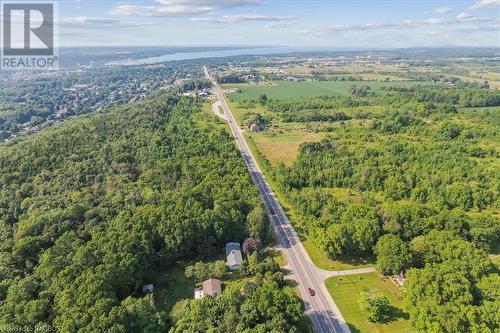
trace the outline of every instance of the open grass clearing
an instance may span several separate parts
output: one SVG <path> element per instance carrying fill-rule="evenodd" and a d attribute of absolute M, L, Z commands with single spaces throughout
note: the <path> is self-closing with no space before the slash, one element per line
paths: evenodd
<path fill-rule="evenodd" d="M 200 127 L 213 126 L 214 126 L 219 129 L 223 129 L 226 128 L 226 123 L 218 117 L 214 113 L 212 110 L 212 105 L 214 101 L 205 101 L 201 106 L 201 108 L 202 112 L 195 118 L 197 123 Z"/>
<path fill-rule="evenodd" d="M 155 304 L 159 309 L 169 313 L 176 302 L 185 299 L 190 299 L 194 298 L 194 294 L 195 284 L 193 280 L 186 278 L 184 274 L 186 263 L 184 262 L 180 262 L 156 273 L 154 276 L 153 282 L 155 287 L 154 296 Z"/>
<path fill-rule="evenodd" d="M 248 133 L 254 140 L 260 151 L 264 154 L 271 164 L 273 166 L 274 166 L 281 162 L 287 165 L 291 165 L 295 160 L 298 154 L 300 145 L 305 142 L 312 142 L 319 141 L 326 136 L 326 133 L 295 132 L 292 132 L 280 135 L 271 135 L 264 132 L 262 133 Z"/>
<path fill-rule="evenodd" d="M 257 103 L 250 108 L 241 107 L 238 103 L 229 103 L 230 108 L 233 115 L 237 123 L 241 125 L 244 115 L 248 113 L 258 113 L 264 116 L 267 115 L 273 115 L 268 111 L 264 108 L 264 107 Z"/>
<path fill-rule="evenodd" d="M 384 278 L 378 273 L 362 274 L 328 278 L 325 283 L 327 288 L 340 310 L 353 333 L 366 333 L 370 332 L 385 333 L 403 333 L 412 332 L 407 315 L 403 313 L 401 309 L 403 296 L 403 291 L 388 278 Z M 388 298 L 392 306 L 391 321 L 383 324 L 377 324 L 369 322 L 367 316 L 361 309 L 358 303 L 362 291 L 372 294 L 385 294 Z"/>
<path fill-rule="evenodd" d="M 338 271 L 355 269 L 362 268 L 374 267 L 375 266 L 373 257 L 362 258 L 347 258 L 340 260 L 335 260 L 330 258 L 314 243 L 312 239 L 303 234 L 298 235 L 301 239 L 303 245 L 310 257 L 314 264 L 318 267 L 325 270 L 329 270 Z"/>

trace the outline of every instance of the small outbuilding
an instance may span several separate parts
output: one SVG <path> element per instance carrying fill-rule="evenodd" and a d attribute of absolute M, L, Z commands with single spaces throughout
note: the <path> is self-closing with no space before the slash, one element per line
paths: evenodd
<path fill-rule="evenodd" d="M 227 266 L 228 266 L 230 270 L 236 270 L 240 268 L 243 263 L 243 260 L 241 252 L 240 244 L 235 242 L 230 242 L 226 244 L 226 252 Z"/>
<path fill-rule="evenodd" d="M 404 273 L 405 272 L 401 271 L 400 272 L 396 277 L 396 282 L 401 286 L 403 286 L 405 282 L 406 278 L 405 279 Z"/>
<path fill-rule="evenodd" d="M 252 132 L 252 133 L 261 131 L 261 127 L 258 125 L 260 124 L 258 124 L 254 122 L 255 123 L 252 123 L 249 127 L 250 132 Z"/>
<path fill-rule="evenodd" d="M 154 285 L 152 284 L 146 284 L 142 286 L 142 293 L 145 294 L 152 294 L 154 290 Z"/>
<path fill-rule="evenodd" d="M 203 288 L 201 287 L 197 288 L 196 288 L 194 293 L 194 297 L 195 299 L 199 299 L 203 298 L 204 292 L 203 293 Z"/>

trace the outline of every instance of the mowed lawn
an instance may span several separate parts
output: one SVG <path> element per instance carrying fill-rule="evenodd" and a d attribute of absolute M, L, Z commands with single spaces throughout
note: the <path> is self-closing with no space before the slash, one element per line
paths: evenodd
<path fill-rule="evenodd" d="M 363 86 L 370 86 L 373 92 L 379 92 L 381 87 L 396 86 L 408 86 L 420 84 L 430 84 L 426 82 L 417 82 L 413 81 L 409 82 L 402 81 L 394 82 L 364 81 L 297 81 L 299 82 L 279 80 L 280 81 L 273 81 L 274 85 L 264 86 L 244 86 L 224 85 L 224 87 L 235 87 L 239 88 L 241 92 L 236 92 L 229 95 L 230 99 L 234 101 L 240 101 L 246 99 L 258 99 L 260 95 L 265 94 L 270 98 L 275 99 L 285 99 L 297 97 L 330 96 L 345 96 L 349 95 L 349 90 L 352 85 Z"/>
<path fill-rule="evenodd" d="M 398 288 L 389 278 L 384 278 L 378 273 L 363 274 L 337 277 L 328 278 L 325 282 L 327 288 L 351 329 L 351 333 L 401 333 L 412 332 L 409 321 L 406 314 L 402 312 L 401 308 L 403 295 L 403 291 Z M 384 324 L 377 324 L 369 322 L 367 316 L 361 309 L 358 304 L 361 292 L 366 291 L 372 294 L 384 294 L 388 297 L 393 308 L 391 321 Z"/>

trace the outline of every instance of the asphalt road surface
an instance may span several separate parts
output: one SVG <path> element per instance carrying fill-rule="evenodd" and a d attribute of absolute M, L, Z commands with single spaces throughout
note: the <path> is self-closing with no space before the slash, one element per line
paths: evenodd
<path fill-rule="evenodd" d="M 214 81 L 205 66 L 205 75 L 214 83 L 214 90 L 226 116 L 235 140 L 253 180 L 260 192 L 272 225 L 276 233 L 283 252 L 288 262 L 288 268 L 297 285 L 306 308 L 306 313 L 311 319 L 315 332 L 320 333 L 327 333 L 331 332 L 340 333 L 348 333 L 350 330 L 336 305 L 330 296 L 323 282 L 325 277 L 329 275 L 336 275 L 342 272 L 327 272 L 316 267 L 312 262 L 276 197 L 267 183 L 263 174 L 245 140 L 241 130 L 234 118 L 219 85 Z M 308 288 L 314 289 L 315 295 L 311 296 L 308 292 Z"/>

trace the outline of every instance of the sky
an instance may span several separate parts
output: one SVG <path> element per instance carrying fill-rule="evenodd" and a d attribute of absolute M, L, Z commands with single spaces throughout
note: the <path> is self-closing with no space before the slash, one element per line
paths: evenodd
<path fill-rule="evenodd" d="M 500 46 L 500 0 L 458 0 L 452 1 L 428 0 L 281 0 L 59 0 L 60 22 L 60 46 L 209 46 L 244 45 L 278 45 L 300 47 L 394 48 L 424 46 Z"/>

